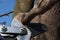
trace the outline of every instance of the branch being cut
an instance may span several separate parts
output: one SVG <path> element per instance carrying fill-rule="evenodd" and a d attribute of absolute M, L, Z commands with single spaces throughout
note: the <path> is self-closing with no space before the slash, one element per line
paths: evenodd
<path fill-rule="evenodd" d="M 43 14 L 50 9 L 58 2 L 60 2 L 59 0 L 43 0 L 43 2 L 39 5 L 34 5 L 34 6 L 30 12 L 29 11 L 27 16 L 25 16 L 25 17 L 22 21 L 23 24 L 28 23 L 32 20 L 35 16 Z M 38 6 L 39 6 L 39 7 L 38 8 Z"/>
<path fill-rule="evenodd" d="M 14 12 L 12 11 L 4 14 L 1 14 L 0 17 L 7 16 L 12 13 Z"/>

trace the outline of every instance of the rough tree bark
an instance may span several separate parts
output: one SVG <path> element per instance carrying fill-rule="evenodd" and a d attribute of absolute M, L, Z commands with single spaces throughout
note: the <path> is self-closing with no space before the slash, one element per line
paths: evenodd
<path fill-rule="evenodd" d="M 59 6 L 60 3 L 58 3 L 54 5 L 53 8 L 52 8 L 44 14 L 42 15 L 41 19 L 41 23 L 45 24 L 47 26 L 48 30 L 48 31 L 41 35 L 40 37 L 43 36 L 42 39 L 40 40 L 45 40 L 43 38 L 45 38 L 47 40 L 60 40 L 58 36 L 58 31 L 60 19 L 60 11 L 59 13 L 60 9 L 60 4 Z M 44 36 L 45 36 L 46 37 L 44 37 Z"/>
<path fill-rule="evenodd" d="M 29 15 L 27 15 L 27 17 L 25 19 L 23 19 L 22 23 L 27 23 L 31 21 L 32 23 L 42 23 L 42 24 L 45 24 L 47 27 L 48 28 L 48 31 L 42 34 L 40 34 L 40 39 L 38 39 L 38 40 L 59 40 L 59 37 L 58 37 L 58 29 L 60 24 L 60 13 L 59 12 L 60 12 L 60 1 L 59 0 L 45 0 L 42 3 L 39 8 L 38 8 L 39 10 L 37 13 L 35 12 L 36 10 L 33 9 L 32 11 L 29 10 L 33 7 L 33 2 L 34 0 L 16 0 L 16 5 L 15 6 L 13 17 L 16 16 L 16 15 L 18 12 L 28 12 L 29 13 Z M 37 16 L 37 15 L 43 14 L 43 15 L 40 16 Z M 39 0 L 40 2 L 41 0 Z M 27 19 L 29 19 L 28 21 Z M 41 17 L 39 18 L 39 17 Z M 58 1 L 59 1 L 59 2 Z M 25 9 L 26 8 L 26 9 Z M 44 13 L 44 14 L 43 13 Z M 34 15 L 34 16 L 33 15 Z M 36 16 L 36 17 L 35 17 Z M 35 17 L 35 18 L 34 17 Z M 34 19 L 33 19 L 34 18 Z M 33 20 L 32 19 L 33 19 Z M 32 20 L 32 21 L 31 20 Z M 36 37 L 35 38 L 36 38 Z M 36 39 L 37 40 L 37 39 Z"/>

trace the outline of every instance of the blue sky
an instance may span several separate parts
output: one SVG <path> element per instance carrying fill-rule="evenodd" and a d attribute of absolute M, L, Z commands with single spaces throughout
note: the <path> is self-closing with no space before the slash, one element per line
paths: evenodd
<path fill-rule="evenodd" d="M 14 10 L 14 8 L 15 0 L 0 0 L 0 14 L 3 14 Z M 6 20 L 6 24 L 7 26 L 10 25 L 12 18 L 12 14 L 9 14 L 9 16 L 0 17 L 0 22 L 5 22 Z"/>

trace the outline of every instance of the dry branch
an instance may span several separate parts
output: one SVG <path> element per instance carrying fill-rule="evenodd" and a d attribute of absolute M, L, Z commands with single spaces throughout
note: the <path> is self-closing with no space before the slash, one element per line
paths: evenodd
<path fill-rule="evenodd" d="M 14 12 L 12 11 L 9 12 L 4 14 L 1 14 L 0 17 L 7 16 L 12 13 Z"/>

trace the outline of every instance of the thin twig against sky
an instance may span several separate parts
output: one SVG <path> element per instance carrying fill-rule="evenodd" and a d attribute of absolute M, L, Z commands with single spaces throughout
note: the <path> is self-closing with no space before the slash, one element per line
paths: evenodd
<path fill-rule="evenodd" d="M 6 16 L 10 16 L 8 15 L 14 12 L 12 11 L 9 12 L 4 14 L 1 14 L 0 17 Z"/>

